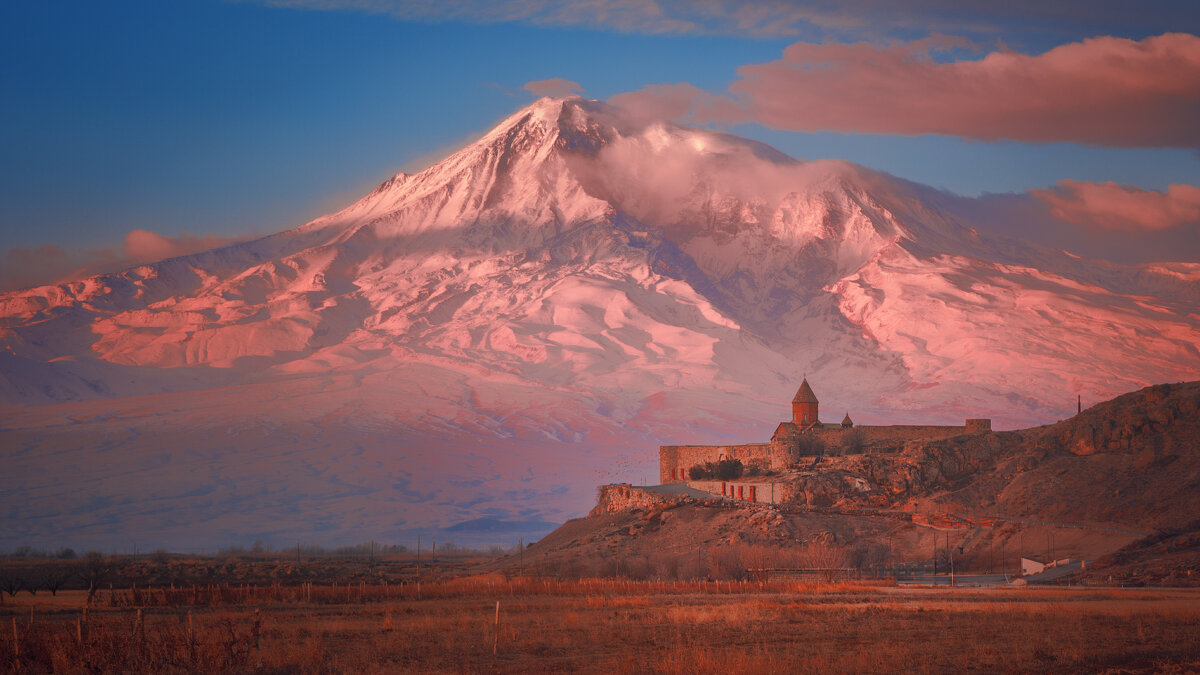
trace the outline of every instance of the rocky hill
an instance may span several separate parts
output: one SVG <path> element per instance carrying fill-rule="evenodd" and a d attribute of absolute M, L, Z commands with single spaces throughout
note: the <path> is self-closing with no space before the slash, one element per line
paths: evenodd
<path fill-rule="evenodd" d="M 1007 517 L 1123 525 L 1136 530 L 1176 527 L 1191 521 L 1200 510 L 1200 382 L 1157 385 L 1104 402 L 1056 424 L 1015 431 L 964 435 L 940 440 L 914 441 L 861 454 L 827 456 L 808 470 L 787 474 L 802 504 L 822 507 L 931 508 Z"/>
<path fill-rule="evenodd" d="M 1101 559 L 1085 577 L 1095 582 L 1116 575 L 1116 579 L 1186 583 L 1192 571 L 1200 575 L 1195 515 L 1200 512 L 1200 382 L 1157 385 L 1097 405 L 1057 424 L 1017 431 L 967 435 L 943 440 L 906 442 L 894 452 L 825 457 L 814 468 L 777 477 L 797 485 L 794 502 L 778 506 L 752 505 L 705 495 L 639 497 L 640 488 L 616 488 L 589 518 L 572 521 L 534 546 L 549 565 L 569 568 L 593 561 L 625 560 L 652 569 L 673 565 L 708 565 L 710 555 L 743 567 L 831 555 L 842 564 L 880 564 L 929 559 L 953 545 L 963 570 L 1014 569 L 1018 556 Z M 920 527 L 913 514 L 946 514 L 942 528 Z M 699 551 L 700 562 L 690 563 L 685 556 Z"/>

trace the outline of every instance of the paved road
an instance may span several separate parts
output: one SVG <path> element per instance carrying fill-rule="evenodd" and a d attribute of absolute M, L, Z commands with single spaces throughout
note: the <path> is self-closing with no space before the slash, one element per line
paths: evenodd
<path fill-rule="evenodd" d="M 979 587 L 1002 586 L 1007 584 L 1009 579 L 1006 575 L 1000 574 L 993 575 L 954 575 L 954 585 L 961 587 Z M 947 586 L 951 585 L 951 577 L 941 575 L 935 576 L 929 575 L 897 579 L 897 583 L 901 585 L 924 585 Z"/>

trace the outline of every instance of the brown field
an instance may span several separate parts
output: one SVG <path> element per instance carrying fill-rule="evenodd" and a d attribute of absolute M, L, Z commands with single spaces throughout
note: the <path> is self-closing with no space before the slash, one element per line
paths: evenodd
<path fill-rule="evenodd" d="M 1200 669 L 1200 591 L 1165 589 L 928 589 L 869 583 L 658 582 L 614 580 L 560 581 L 489 576 L 422 584 L 254 585 L 101 590 L 85 613 L 86 591 L 16 595 L 0 605 L 0 669 L 20 673 L 195 672 L 265 673 L 420 672 L 788 673 L 795 672 L 1193 672 Z"/>

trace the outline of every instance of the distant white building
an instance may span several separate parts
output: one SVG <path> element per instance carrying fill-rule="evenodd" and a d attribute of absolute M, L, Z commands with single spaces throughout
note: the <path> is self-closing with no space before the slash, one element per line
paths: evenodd
<path fill-rule="evenodd" d="M 1022 557 L 1020 561 L 1021 565 L 1021 572 L 1022 576 L 1028 576 L 1042 573 L 1047 570 L 1072 564 L 1078 562 L 1076 559 L 1067 558 L 1046 562 L 1032 558 Z"/>

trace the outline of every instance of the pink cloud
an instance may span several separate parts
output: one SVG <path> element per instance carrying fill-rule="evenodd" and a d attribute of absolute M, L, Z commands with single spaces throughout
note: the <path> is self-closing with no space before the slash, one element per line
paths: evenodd
<path fill-rule="evenodd" d="M 1067 222 L 1116 230 L 1164 230 L 1191 223 L 1200 223 L 1200 187 L 1180 184 L 1170 185 L 1166 193 L 1117 184 L 1111 181 L 1101 183 L 1061 180 L 1055 188 L 1031 191 L 1033 195 L 1045 202 L 1054 217 Z"/>
<path fill-rule="evenodd" d="M 1028 142 L 1068 142 L 1121 147 L 1200 147 L 1200 37 L 1186 34 L 1166 34 L 1137 41 L 1111 37 L 1100 37 L 1063 45 L 1037 56 L 997 50 L 978 60 L 933 61 L 929 53 L 966 44 L 942 37 L 890 45 L 793 43 L 778 61 L 740 67 L 740 78 L 721 96 L 685 84 L 650 87 L 614 98 L 619 105 L 633 100 L 643 111 L 657 107 L 677 119 L 693 115 L 716 117 L 728 122 L 755 121 L 779 129 L 913 135 L 940 134 L 983 140 L 1009 139 Z"/>
<path fill-rule="evenodd" d="M 559 77 L 543 80 L 531 81 L 524 84 L 523 89 L 529 92 L 538 98 L 547 96 L 556 98 L 567 97 L 584 91 L 579 83 Z"/>
<path fill-rule="evenodd" d="M 158 261 L 163 259 L 182 256 L 231 244 L 246 239 L 217 236 L 194 236 L 184 231 L 173 237 L 168 237 L 143 229 L 133 229 L 125 236 L 123 250 L 129 264 Z"/>
<path fill-rule="evenodd" d="M 0 269 L 0 291 L 57 283 L 120 270 L 134 265 L 186 255 L 242 241 L 246 239 L 215 236 L 194 236 L 184 232 L 171 238 L 143 229 L 134 229 L 127 234 L 121 244 L 94 249 L 71 249 L 49 244 L 34 248 L 12 247 L 3 252 L 3 265 Z"/>
<path fill-rule="evenodd" d="M 586 0 L 578 2 L 555 0 L 360 0 L 240 0 L 293 10 L 350 11 L 389 16 L 399 20 L 428 23 L 451 21 L 479 24 L 514 23 L 543 26 L 580 26 L 639 34 L 706 34 L 769 37 L 872 37 L 940 31 L 989 37 L 1011 32 L 1018 34 L 1060 30 L 1067 24 L 1080 35 L 1103 34 L 1116 26 L 1141 35 L 1157 29 L 1169 15 L 1181 31 L 1194 31 L 1195 21 L 1172 5 L 1177 0 L 1152 0 L 1148 3 L 1096 2 L 1092 0 L 1057 0 L 1053 2 L 957 2 L 946 0 L 670 0 Z"/>
<path fill-rule="evenodd" d="M 657 120 L 676 120 L 694 124 L 723 123 L 730 124 L 751 121 L 747 111 L 728 97 L 710 93 L 688 83 L 648 85 L 637 91 L 618 94 L 609 99 L 609 103 L 620 108 L 636 123 L 646 123 Z"/>

